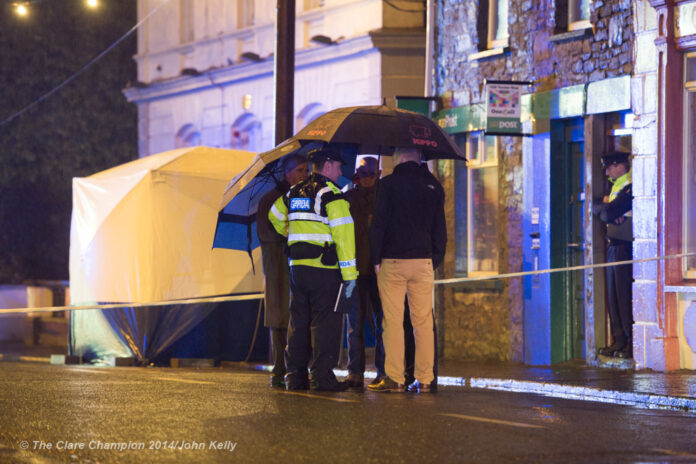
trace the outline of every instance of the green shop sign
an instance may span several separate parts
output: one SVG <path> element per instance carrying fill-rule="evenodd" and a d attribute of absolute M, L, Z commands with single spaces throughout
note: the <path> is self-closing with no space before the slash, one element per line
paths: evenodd
<path fill-rule="evenodd" d="M 452 108 L 436 112 L 432 115 L 432 119 L 446 132 L 452 134 L 456 133 L 477 131 L 485 129 L 485 109 L 483 104 L 474 104 L 476 105 L 465 106 Z"/>

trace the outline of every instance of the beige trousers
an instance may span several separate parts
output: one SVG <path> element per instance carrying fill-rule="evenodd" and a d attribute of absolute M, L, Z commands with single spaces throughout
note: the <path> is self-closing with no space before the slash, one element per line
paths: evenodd
<path fill-rule="evenodd" d="M 434 360 L 434 345 L 432 303 L 432 298 L 434 275 L 431 259 L 383 259 L 378 277 L 379 292 L 383 307 L 383 336 L 385 351 L 385 374 L 398 383 L 404 383 L 405 362 L 404 357 L 404 328 L 403 330 L 405 296 L 408 295 L 408 299 L 415 340 L 415 364 L 414 375 L 421 384 L 430 384 L 434 378 L 433 368 Z"/>

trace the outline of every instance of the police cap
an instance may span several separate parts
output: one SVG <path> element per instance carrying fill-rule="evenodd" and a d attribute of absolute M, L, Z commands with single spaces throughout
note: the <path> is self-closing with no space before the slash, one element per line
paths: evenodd
<path fill-rule="evenodd" d="M 338 151 L 332 148 L 326 147 L 322 147 L 314 149 L 307 153 L 307 157 L 310 162 L 314 164 L 320 163 L 326 161 L 336 161 L 341 162 L 342 166 L 346 164 L 341 155 Z"/>
<path fill-rule="evenodd" d="M 612 165 L 621 163 L 628 162 L 630 154 L 626 152 L 615 151 L 606 154 L 601 157 L 602 164 L 605 168 Z"/>

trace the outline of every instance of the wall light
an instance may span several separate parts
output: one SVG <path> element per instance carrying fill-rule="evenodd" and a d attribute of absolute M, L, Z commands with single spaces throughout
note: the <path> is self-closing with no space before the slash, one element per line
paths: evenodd
<path fill-rule="evenodd" d="M 28 11 L 27 4 L 25 3 L 14 3 L 15 9 L 16 14 L 23 17 L 28 15 Z"/>
<path fill-rule="evenodd" d="M 99 4 L 98 0 L 86 0 L 86 3 L 88 7 L 93 8 L 93 9 L 98 7 L 99 5 Z"/>

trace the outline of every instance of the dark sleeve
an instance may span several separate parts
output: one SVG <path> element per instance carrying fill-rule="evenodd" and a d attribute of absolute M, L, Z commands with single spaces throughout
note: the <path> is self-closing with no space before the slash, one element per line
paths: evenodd
<path fill-rule="evenodd" d="M 632 185 L 630 184 L 621 190 L 617 196 L 612 202 L 604 204 L 600 210 L 599 216 L 602 221 L 607 223 L 612 222 L 632 209 Z"/>
<path fill-rule="evenodd" d="M 386 216 L 388 209 L 388 192 L 384 183 L 380 181 L 376 194 L 375 206 L 369 232 L 370 252 L 372 265 L 377 265 L 381 263 L 387 222 L 388 218 Z"/>
<path fill-rule="evenodd" d="M 268 218 L 268 214 L 274 202 L 282 194 L 277 189 L 273 189 L 265 194 L 259 201 L 256 216 L 257 234 L 260 241 L 269 242 L 282 242 L 286 240 L 282 235 L 278 234 Z"/>
<path fill-rule="evenodd" d="M 444 209 L 444 192 L 439 183 L 435 184 L 440 187 L 437 191 L 435 209 L 435 213 L 432 236 L 433 264 L 434 269 L 438 267 L 443 262 L 445 254 L 447 239 L 447 234 L 446 221 Z"/>

